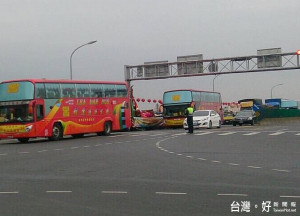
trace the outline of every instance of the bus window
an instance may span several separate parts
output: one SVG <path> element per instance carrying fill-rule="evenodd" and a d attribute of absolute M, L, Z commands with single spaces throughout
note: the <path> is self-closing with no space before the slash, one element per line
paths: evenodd
<path fill-rule="evenodd" d="M 125 85 L 116 85 L 117 95 L 117 97 L 127 97 L 127 89 Z"/>
<path fill-rule="evenodd" d="M 75 89 L 75 85 L 73 84 L 61 84 L 62 93 L 62 97 L 65 98 L 71 98 L 76 97 Z"/>
<path fill-rule="evenodd" d="M 90 85 L 91 89 L 91 97 L 98 97 L 96 98 L 100 97 L 103 97 L 103 88 L 102 84 L 92 84 Z"/>
<path fill-rule="evenodd" d="M 45 98 L 46 94 L 45 89 L 45 87 L 44 83 L 37 83 L 35 86 L 35 97 L 38 98 Z"/>
<path fill-rule="evenodd" d="M 90 97 L 90 91 L 89 84 L 76 84 L 77 92 L 77 97 L 82 98 L 80 97 L 86 98 Z"/>
<path fill-rule="evenodd" d="M 56 83 L 47 83 L 45 84 L 46 94 L 46 98 L 49 99 L 56 99 L 60 98 L 60 85 Z"/>
<path fill-rule="evenodd" d="M 115 85 L 110 85 L 106 84 L 105 86 L 104 84 L 104 97 L 116 97 L 116 90 Z"/>

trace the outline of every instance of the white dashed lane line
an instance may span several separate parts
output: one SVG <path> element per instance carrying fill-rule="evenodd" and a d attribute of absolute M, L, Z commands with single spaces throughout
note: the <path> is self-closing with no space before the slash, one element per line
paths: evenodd
<path fill-rule="evenodd" d="M 240 196 L 245 197 L 249 195 L 247 194 L 216 194 L 219 196 Z"/>
<path fill-rule="evenodd" d="M 275 136 L 280 135 L 286 133 L 284 132 L 276 132 L 268 135 L 273 136 Z"/>
<path fill-rule="evenodd" d="M 197 136 L 206 135 L 214 133 L 215 132 L 204 132 L 202 133 L 196 133 L 195 135 Z"/>
<path fill-rule="evenodd" d="M 156 143 L 156 148 L 160 150 L 166 152 L 170 154 L 172 154 L 183 157 L 193 160 L 199 160 L 206 161 L 209 159 L 198 157 L 200 158 L 195 158 L 194 156 L 182 154 L 183 153 L 178 153 L 165 149 L 160 146 L 160 143 L 169 139 L 171 139 L 170 138 L 166 138 L 166 139 L 161 140 Z M 226 163 L 221 161 L 215 160 L 210 160 L 211 163 L 220 164 L 226 164 L 230 166 L 241 166 L 240 164 L 236 163 Z M 250 165 L 245 167 L 253 169 L 263 169 L 263 167 Z M 290 172 L 290 170 L 276 169 L 272 169 L 272 171 L 281 172 L 286 172 L 286 173 Z M 177 138 L 175 137 L 171 137 L 172 140 L 172 138 Z"/>
<path fill-rule="evenodd" d="M 219 134 L 217 135 L 222 136 L 231 135 L 236 133 L 238 132 L 228 132 L 226 133 Z"/>
<path fill-rule="evenodd" d="M 256 135 L 262 132 L 250 132 L 252 133 L 242 134 L 246 136 Z"/>
<path fill-rule="evenodd" d="M 295 198 L 300 199 L 300 196 L 280 196 L 280 198 Z"/>
<path fill-rule="evenodd" d="M 105 194 L 126 194 L 129 192 L 125 191 L 103 191 L 100 193 Z"/>
<path fill-rule="evenodd" d="M 0 191 L 0 194 L 19 194 L 19 192 L 17 191 Z"/>
<path fill-rule="evenodd" d="M 72 191 L 46 191 L 46 193 L 72 193 Z"/>
<path fill-rule="evenodd" d="M 155 192 L 155 194 L 160 195 L 187 195 L 187 193 L 179 192 Z"/>

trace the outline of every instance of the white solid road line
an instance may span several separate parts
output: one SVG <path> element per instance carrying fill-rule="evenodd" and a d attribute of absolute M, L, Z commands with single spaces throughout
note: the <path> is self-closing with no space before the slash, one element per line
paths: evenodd
<path fill-rule="evenodd" d="M 268 135 L 273 136 L 284 134 L 286 132 L 278 132 L 274 133 Z"/>
<path fill-rule="evenodd" d="M 176 192 L 155 192 L 155 194 L 162 195 L 185 195 L 188 193 Z"/>

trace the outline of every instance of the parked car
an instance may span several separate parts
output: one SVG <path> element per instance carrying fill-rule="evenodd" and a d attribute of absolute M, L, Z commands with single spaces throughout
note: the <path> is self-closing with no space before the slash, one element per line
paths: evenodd
<path fill-rule="evenodd" d="M 249 124 L 254 125 L 255 118 L 254 111 L 250 110 L 243 110 L 239 112 L 238 112 L 234 118 L 233 121 L 233 126 L 236 126 L 238 123 L 241 127 L 244 124 Z"/>
<path fill-rule="evenodd" d="M 234 118 L 234 114 L 231 112 L 224 112 L 223 120 L 223 124 L 232 124 Z"/>
<path fill-rule="evenodd" d="M 220 128 L 221 126 L 221 118 L 218 113 L 213 110 L 198 110 L 193 113 L 193 126 L 195 129 L 200 128 L 210 128 L 215 127 Z M 184 119 L 183 125 L 184 129 L 188 129 L 187 120 L 187 118 Z"/>

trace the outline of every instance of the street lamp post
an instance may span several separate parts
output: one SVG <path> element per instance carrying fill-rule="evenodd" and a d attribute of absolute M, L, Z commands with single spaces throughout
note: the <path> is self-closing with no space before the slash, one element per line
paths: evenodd
<path fill-rule="evenodd" d="M 213 79 L 213 93 L 214 91 L 214 85 L 215 79 L 221 74 L 215 74 L 215 77 Z"/>
<path fill-rule="evenodd" d="M 70 60 L 70 78 L 72 81 L 72 57 L 75 52 L 80 48 L 84 46 L 92 44 L 98 42 L 96 41 L 93 41 L 89 42 L 78 47 L 71 53 Z"/>
<path fill-rule="evenodd" d="M 274 85 L 271 89 L 271 100 L 273 97 L 273 89 L 278 86 L 283 85 L 283 83 L 279 83 L 281 84 Z"/>

